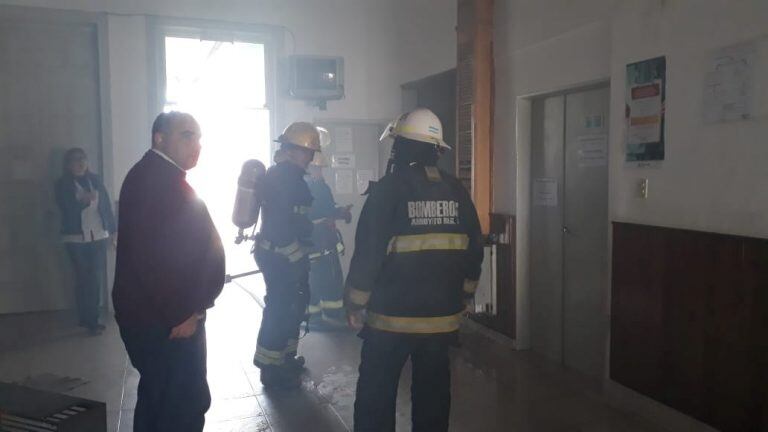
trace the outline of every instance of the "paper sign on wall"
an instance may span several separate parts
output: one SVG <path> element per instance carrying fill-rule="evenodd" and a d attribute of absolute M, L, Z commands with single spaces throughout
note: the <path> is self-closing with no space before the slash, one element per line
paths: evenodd
<path fill-rule="evenodd" d="M 355 155 L 351 154 L 346 154 L 342 155 L 333 155 L 332 160 L 332 168 L 342 168 L 344 169 L 355 168 Z"/>
<path fill-rule="evenodd" d="M 335 138 L 334 143 L 335 151 L 341 153 L 349 153 L 354 151 L 353 140 L 353 133 L 351 127 L 336 127 L 335 130 Z"/>
<path fill-rule="evenodd" d="M 533 188 L 533 202 L 534 206 L 555 207 L 558 205 L 558 186 L 557 179 L 551 178 L 539 178 L 534 179 Z"/>
<path fill-rule="evenodd" d="M 335 192 L 338 194 L 354 194 L 353 170 L 338 170 L 335 174 Z"/>
<path fill-rule="evenodd" d="M 704 118 L 707 123 L 711 123 L 735 120 L 744 120 L 752 117 L 753 105 L 752 96 L 754 92 L 754 71 L 757 58 L 757 49 L 754 42 L 732 46 L 721 49 L 714 53 L 710 62 L 710 70 L 706 77 L 704 99 Z"/>
<path fill-rule="evenodd" d="M 579 167 L 595 167 L 607 165 L 607 135 L 585 135 L 577 137 L 578 155 L 578 163 Z"/>

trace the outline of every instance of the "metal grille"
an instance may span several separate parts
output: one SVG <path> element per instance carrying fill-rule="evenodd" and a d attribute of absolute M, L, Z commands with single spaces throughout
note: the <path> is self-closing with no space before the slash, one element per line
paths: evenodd
<path fill-rule="evenodd" d="M 457 176 L 467 189 L 472 190 L 473 145 L 474 138 L 473 133 L 474 77 L 474 35 L 475 8 L 472 0 L 459 0 L 458 5 L 458 36 L 457 55 L 458 59 L 457 74 Z"/>
<path fill-rule="evenodd" d="M 29 418 L 0 412 L 0 431 L 36 432 L 49 431 L 60 431 L 59 425 L 68 421 L 80 414 L 89 410 L 85 407 L 74 405 L 40 419 Z"/>
<path fill-rule="evenodd" d="M 106 404 L 47 391 L 39 390 L 14 384 L 0 382 L 0 432 L 106 432 Z"/>

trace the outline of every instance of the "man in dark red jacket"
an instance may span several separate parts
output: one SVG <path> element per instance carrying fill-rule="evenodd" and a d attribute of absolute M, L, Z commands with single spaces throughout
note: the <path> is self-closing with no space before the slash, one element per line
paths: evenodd
<path fill-rule="evenodd" d="M 205 206 L 185 180 L 186 171 L 196 166 L 200 150 L 200 128 L 192 115 L 176 112 L 159 114 L 152 127 L 152 148 L 129 172 L 123 184 L 119 199 L 118 228 L 119 238 L 113 299 L 118 325 L 131 361 L 141 375 L 134 417 L 134 431 L 162 432 L 177 431 L 203 431 L 204 415 L 210 405 L 210 395 L 206 378 L 205 310 L 212 307 L 224 284 L 225 261 L 222 243 Z"/>

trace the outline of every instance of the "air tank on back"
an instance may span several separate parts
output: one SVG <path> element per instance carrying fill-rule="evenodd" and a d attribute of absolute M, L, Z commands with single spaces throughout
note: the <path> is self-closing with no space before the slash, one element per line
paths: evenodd
<path fill-rule="evenodd" d="M 263 198 L 261 189 L 261 185 L 266 174 L 266 169 L 263 163 L 254 159 L 250 159 L 243 163 L 240 175 L 238 179 L 238 185 L 232 217 L 232 222 L 240 229 L 236 243 L 240 243 L 246 237 L 241 233 L 258 222 L 261 202 Z"/>

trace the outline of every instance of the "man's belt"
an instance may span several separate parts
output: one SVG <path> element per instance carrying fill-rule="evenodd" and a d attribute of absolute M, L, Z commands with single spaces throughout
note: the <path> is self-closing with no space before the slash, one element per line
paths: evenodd
<path fill-rule="evenodd" d="M 341 255 L 345 250 L 343 243 L 339 242 L 334 249 L 327 249 L 313 253 L 309 254 L 309 260 L 313 260 L 335 253 Z"/>

